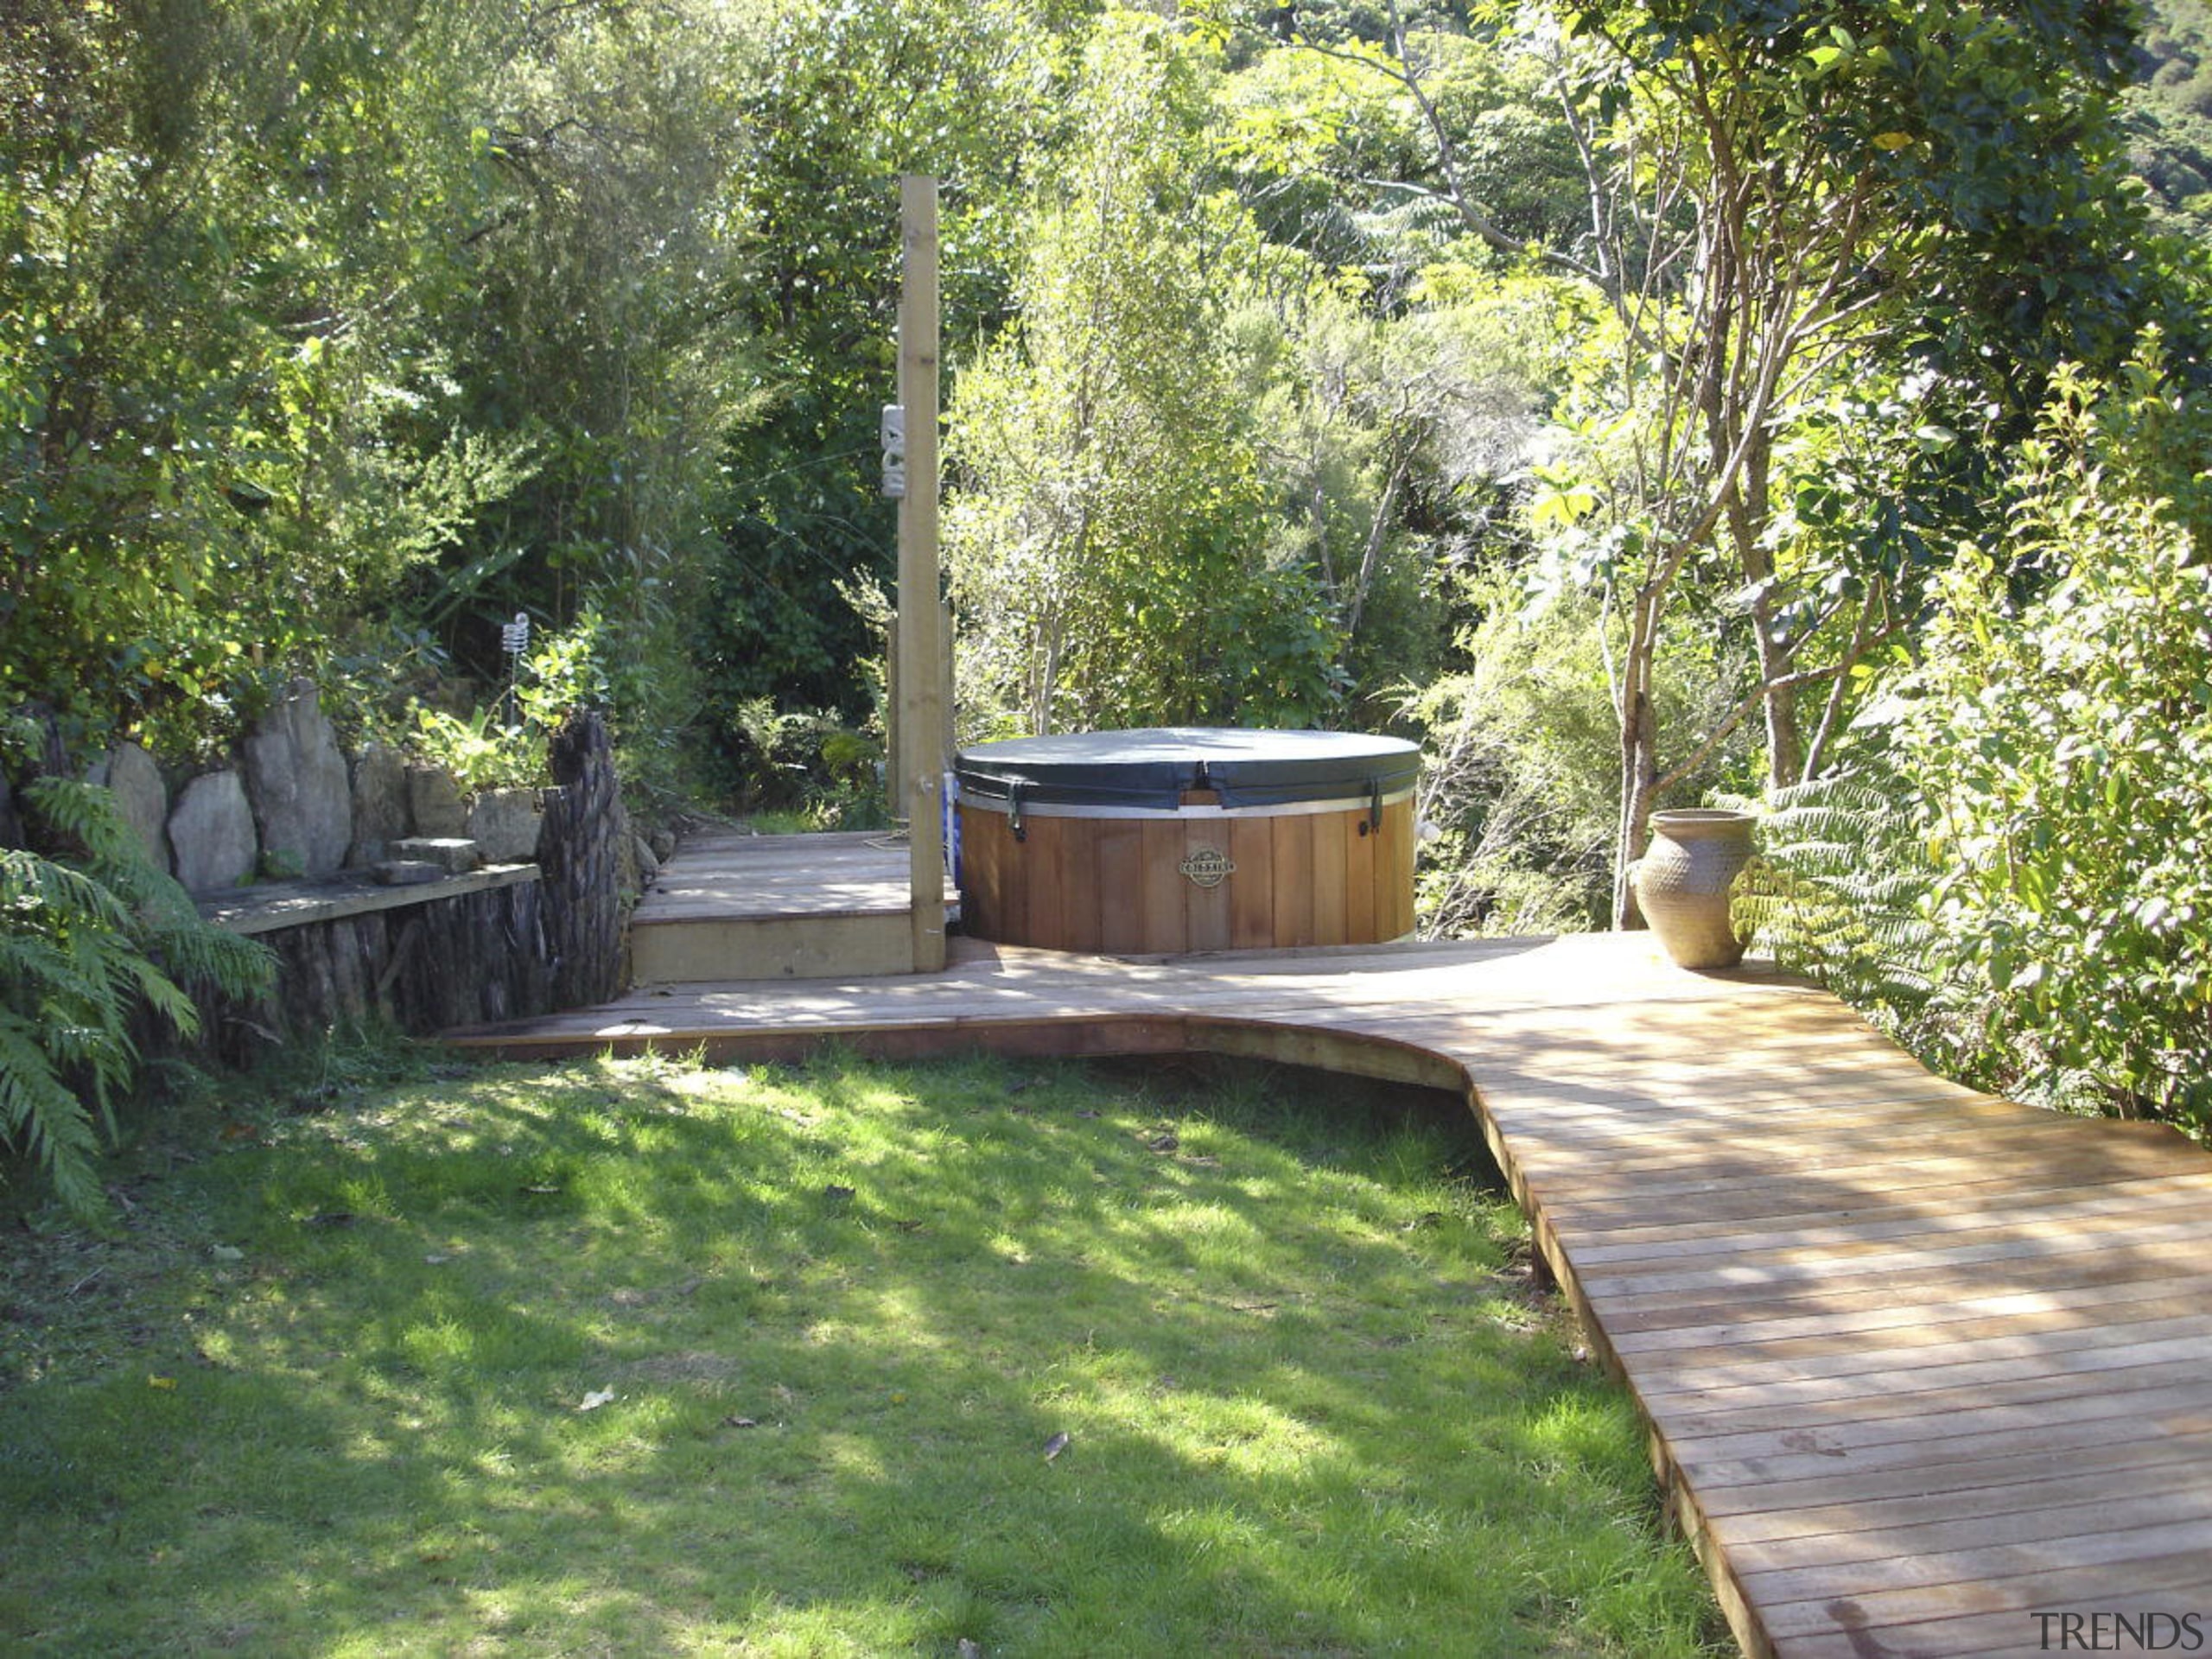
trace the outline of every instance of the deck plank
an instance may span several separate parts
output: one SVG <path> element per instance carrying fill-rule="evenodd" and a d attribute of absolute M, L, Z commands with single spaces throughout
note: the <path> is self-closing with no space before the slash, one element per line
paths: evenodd
<path fill-rule="evenodd" d="M 452 1034 L 465 1048 L 545 1054 L 625 1045 L 785 1057 L 825 1039 L 897 1056 L 991 1046 L 1027 1054 L 1223 1051 L 1441 1084 L 1464 1091 L 1594 1346 L 1637 1391 L 1675 1510 L 1706 1560 L 1744 1650 L 1758 1656 L 1957 1656 L 2035 1651 L 2034 1614 L 2114 1607 L 2212 1616 L 2212 1156 L 2168 1131 L 2056 1117 L 1933 1077 L 1826 994 L 1755 969 L 1700 976 L 1671 969 L 1641 938 L 1613 937 L 1139 958 L 1064 957 L 958 942 L 945 973 L 873 981 L 679 986 L 518 1026 Z M 798 881 L 787 849 L 772 849 L 761 891 Z M 679 874 L 710 888 L 721 876 L 679 860 Z"/>

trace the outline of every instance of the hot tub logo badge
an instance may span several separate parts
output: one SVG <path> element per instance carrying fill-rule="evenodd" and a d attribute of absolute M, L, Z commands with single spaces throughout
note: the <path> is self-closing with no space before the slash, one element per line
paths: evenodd
<path fill-rule="evenodd" d="M 1219 849 L 1211 847 L 1202 847 L 1196 849 L 1177 867 L 1195 885 L 1205 889 L 1217 887 L 1236 869 L 1235 864 Z"/>

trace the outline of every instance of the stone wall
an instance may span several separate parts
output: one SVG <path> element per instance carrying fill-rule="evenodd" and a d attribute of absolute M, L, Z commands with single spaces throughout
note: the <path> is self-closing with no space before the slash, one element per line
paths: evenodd
<path fill-rule="evenodd" d="M 288 885 L 273 897 L 281 912 L 252 914 L 251 899 L 224 907 L 220 920 L 261 938 L 280 958 L 275 990 L 259 1007 L 216 1010 L 226 1050 L 235 1052 L 256 1036 L 296 1037 L 374 1020 L 416 1034 L 527 1016 L 604 1000 L 620 989 L 625 893 L 617 851 L 631 839 L 605 727 L 594 713 L 575 714 L 555 738 L 551 759 L 557 785 L 543 792 L 543 813 L 508 804 L 515 822 L 498 823 L 473 811 L 459 827 L 528 842 L 538 870 L 465 876 L 369 899 L 359 880 Z"/>
<path fill-rule="evenodd" d="M 345 753 L 310 683 L 301 681 L 251 729 L 231 764 L 175 780 L 174 794 L 158 766 L 135 743 L 120 745 L 92 769 L 92 780 L 111 789 L 124 816 L 145 842 L 149 858 L 197 896 L 218 893 L 261 878 L 286 880 L 409 862 L 414 840 L 474 841 L 473 855 L 442 849 L 438 863 L 520 863 L 535 858 L 539 808 L 537 791 L 508 789 L 465 800 L 454 779 L 440 769 L 408 764 L 394 749 L 372 744 L 352 757 Z"/>
<path fill-rule="evenodd" d="M 106 786 L 156 865 L 176 877 L 215 925 L 259 938 L 280 959 L 274 990 L 260 1005 L 204 1007 L 206 1035 L 219 1052 L 237 1058 L 259 1044 L 377 1020 L 419 1034 L 604 1001 L 621 986 L 623 917 L 638 886 L 636 843 L 619 794 L 608 737 L 597 715 L 579 711 L 556 735 L 550 759 L 556 786 L 465 798 L 451 777 L 378 746 L 346 755 L 310 683 L 301 682 L 252 729 L 231 765 L 169 778 L 138 745 L 124 743 L 88 769 L 89 781 Z M 22 830 L 5 777 L 0 775 L 0 844 L 20 844 Z M 53 721 L 39 770 L 66 770 Z"/>

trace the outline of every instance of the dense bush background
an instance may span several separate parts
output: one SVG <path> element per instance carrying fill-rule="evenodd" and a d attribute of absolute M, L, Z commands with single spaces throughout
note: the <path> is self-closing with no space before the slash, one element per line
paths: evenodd
<path fill-rule="evenodd" d="M 1128 12 L 1081 0 L 595 0 L 518 6 L 486 0 L 17 0 L 0 48 L 0 704 L 53 715 L 73 770 L 125 734 L 188 770 L 302 671 L 353 724 L 497 771 L 556 703 L 582 696 L 609 709 L 630 784 L 670 803 L 794 810 L 812 823 L 872 822 L 893 518 L 875 488 L 875 413 L 893 395 L 897 174 L 942 179 L 949 391 L 946 542 L 967 734 L 1181 719 L 1389 728 L 1429 743 L 1427 918 L 1443 931 L 1631 921 L 1623 877 L 1654 804 L 1844 789 L 1930 861 L 1847 880 L 1778 818 L 1772 877 L 1805 917 L 1879 888 L 1886 938 L 1916 917 L 1942 943 L 1914 990 L 1821 956 L 1830 923 L 1780 941 L 1896 1007 L 1952 1063 L 2066 1099 L 2202 1121 L 2197 764 L 2204 450 L 2207 14 L 2197 0 L 1970 7 L 1587 0 L 1272 6 L 1229 0 Z M 510 703 L 498 629 L 522 613 L 538 645 Z M 20 785 L 37 757 L 11 739 L 2 759 Z"/>

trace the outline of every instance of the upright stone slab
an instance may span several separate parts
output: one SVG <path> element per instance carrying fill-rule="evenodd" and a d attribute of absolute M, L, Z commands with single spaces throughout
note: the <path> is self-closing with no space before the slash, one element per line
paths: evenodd
<path fill-rule="evenodd" d="M 375 744 L 366 747 L 355 761 L 353 775 L 353 840 L 346 860 L 350 868 L 369 868 L 386 859 L 390 844 L 406 836 L 410 831 L 407 769 L 401 753 L 387 745 Z"/>
<path fill-rule="evenodd" d="M 342 868 L 353 836 L 353 808 L 348 770 L 329 721 L 321 713 L 313 683 L 300 680 L 248 736 L 244 747 L 247 787 L 264 855 L 273 863 L 313 877 Z"/>
<path fill-rule="evenodd" d="M 125 742 L 107 757 L 105 783 L 120 816 L 144 846 L 149 861 L 166 874 L 170 868 L 168 846 L 164 834 L 169 810 L 168 792 L 156 764 L 147 752 L 135 743 Z"/>
<path fill-rule="evenodd" d="M 191 893 L 208 893 L 235 887 L 251 878 L 257 865 L 258 846 L 253 816 L 238 772 L 226 770 L 197 777 L 182 789 L 167 826 L 175 877 Z"/>
<path fill-rule="evenodd" d="M 477 843 L 486 863 L 505 864 L 532 861 L 536 859 L 542 816 L 537 790 L 524 788 L 486 791 L 470 805 L 467 836 Z"/>
<path fill-rule="evenodd" d="M 467 809 L 454 778 L 440 766 L 412 766 L 406 768 L 411 830 L 414 835 L 439 838 L 467 837 Z"/>

